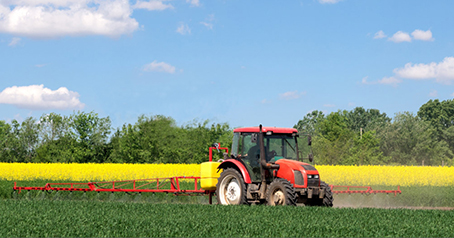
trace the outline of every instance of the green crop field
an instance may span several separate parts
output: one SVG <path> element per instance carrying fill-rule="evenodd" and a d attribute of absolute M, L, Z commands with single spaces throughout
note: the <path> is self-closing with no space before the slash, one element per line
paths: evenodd
<path fill-rule="evenodd" d="M 13 181 L 0 181 L 0 200 L 1 218 L 0 237 L 98 237 L 102 236 L 115 237 L 136 237 L 143 236 L 166 237 L 310 237 L 448 237 L 454 236 L 454 210 L 429 210 L 366 208 L 334 208 L 312 207 L 229 206 L 208 205 L 207 196 L 183 196 L 177 197 L 170 194 L 155 194 L 145 193 L 141 194 L 81 192 L 70 192 L 64 191 L 51 193 L 39 191 L 12 193 Z M 374 195 L 342 194 L 335 194 L 335 206 L 362 207 L 454 207 L 454 187 L 434 187 L 401 187 L 402 194 L 397 196 L 381 194 Z M 46 181 L 19 181 L 17 186 L 44 186 Z M 396 189 L 393 187 L 374 187 L 374 189 Z M 193 186 L 182 182 L 181 186 Z"/>
<path fill-rule="evenodd" d="M 0 237 L 53 237 L 58 236 L 69 237 L 99 237 L 103 236 L 114 237 L 270 237 L 321 237 L 382 237 L 386 236 L 399 237 L 449 237 L 454 235 L 454 211 L 431 210 L 391 209 L 381 209 L 365 208 L 361 209 L 343 208 L 248 206 L 235 206 L 176 204 L 159 204 L 124 202 L 80 201 L 25 200 L 27 199 L 15 200 L 10 199 L 1 201 L 0 207 L 2 211 L 0 233 Z"/>

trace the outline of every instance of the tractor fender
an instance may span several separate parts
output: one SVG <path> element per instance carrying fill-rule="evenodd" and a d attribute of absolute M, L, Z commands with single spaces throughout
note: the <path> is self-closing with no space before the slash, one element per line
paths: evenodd
<path fill-rule="evenodd" d="M 238 160 L 232 159 L 226 159 L 228 160 L 224 160 L 218 167 L 218 169 L 234 168 L 240 172 L 246 184 L 250 184 L 251 182 L 250 176 L 248 171 L 242 162 Z"/>

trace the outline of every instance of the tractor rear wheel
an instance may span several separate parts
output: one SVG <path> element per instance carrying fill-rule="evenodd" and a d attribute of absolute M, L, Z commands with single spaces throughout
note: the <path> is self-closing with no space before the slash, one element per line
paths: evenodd
<path fill-rule="evenodd" d="M 294 188 L 290 182 L 288 180 L 280 178 L 276 178 L 270 185 L 267 191 L 266 197 L 267 203 L 267 204 L 272 206 L 281 205 L 296 205 L 297 196 Z"/>
<path fill-rule="evenodd" d="M 232 168 L 228 168 L 223 171 L 218 179 L 218 182 L 216 186 L 216 190 L 217 200 L 218 204 L 227 205 L 232 205 L 247 204 L 246 189 L 246 185 L 242 177 L 238 171 Z"/>
<path fill-rule="evenodd" d="M 309 203 L 306 205 L 313 206 L 318 206 L 333 207 L 333 194 L 329 185 L 322 181 L 320 183 L 320 189 L 323 190 L 324 190 L 324 197 L 322 198 L 317 198 L 309 199 Z"/>

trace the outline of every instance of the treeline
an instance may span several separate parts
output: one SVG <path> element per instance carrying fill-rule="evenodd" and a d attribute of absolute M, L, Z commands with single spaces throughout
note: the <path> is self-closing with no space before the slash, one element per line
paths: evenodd
<path fill-rule="evenodd" d="M 109 117 L 103 118 L 94 113 L 77 112 L 69 116 L 63 116 L 53 113 L 42 116 L 38 119 L 30 117 L 20 123 L 13 119 L 11 123 L 0 122 L 0 162 L 22 162 L 103 163 L 107 162 L 116 163 L 198 163 L 207 161 L 209 146 L 214 142 L 221 142 L 222 147 L 231 145 L 232 131 L 227 124 L 209 124 L 209 121 L 199 122 L 195 121 L 191 124 L 179 127 L 172 118 L 159 115 L 147 117 L 142 115 L 134 125 L 126 124 L 116 130 L 112 129 Z"/>
<path fill-rule="evenodd" d="M 316 164 L 365 165 L 382 165 L 386 164 L 403 165 L 453 165 L 454 147 L 454 100 L 441 101 L 437 100 L 431 100 L 420 107 L 417 114 L 407 112 L 397 113 L 393 119 L 375 109 L 366 109 L 358 107 L 350 111 L 338 111 L 325 115 L 320 111 L 314 111 L 308 114 L 294 126 L 299 130 L 306 131 L 313 135 L 313 151 Z"/>
<path fill-rule="evenodd" d="M 54 113 L 46 114 L 37 119 L 30 117 L 21 122 L 13 120 L 9 123 L 0 120 L 0 162 L 19 162 L 106 163 L 198 163 L 207 161 L 209 148 L 213 142 L 220 142 L 222 146 L 230 148 L 233 131 L 227 123 L 194 122 L 181 126 L 177 126 L 174 119 L 160 115 L 150 116 L 140 116 L 135 124 L 126 124 L 117 129 L 113 129 L 109 117 L 102 118 L 93 112 L 75 112 L 69 116 L 63 116 Z M 431 100 L 420 107 L 417 114 L 406 112 L 398 113 L 392 118 L 376 109 L 366 109 L 358 107 L 350 111 L 337 111 L 326 115 L 320 111 L 311 111 L 293 127 L 312 135 L 314 159 L 316 164 L 363 165 L 382 165 L 386 164 L 403 165 L 453 165 L 454 149 L 454 100 Z"/>

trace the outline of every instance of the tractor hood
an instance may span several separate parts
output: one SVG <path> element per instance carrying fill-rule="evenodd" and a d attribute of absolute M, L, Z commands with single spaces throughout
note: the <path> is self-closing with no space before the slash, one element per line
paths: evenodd
<path fill-rule="evenodd" d="M 275 162 L 280 165 L 280 167 L 275 176 L 281 178 L 285 179 L 291 182 L 294 186 L 296 188 L 316 187 L 320 187 L 320 177 L 318 172 L 315 167 L 307 163 L 302 162 L 293 160 L 281 159 Z"/>

